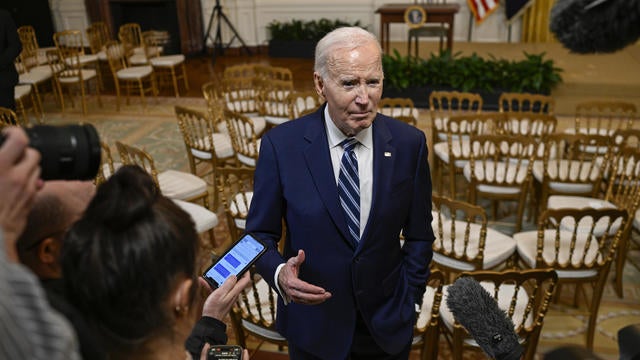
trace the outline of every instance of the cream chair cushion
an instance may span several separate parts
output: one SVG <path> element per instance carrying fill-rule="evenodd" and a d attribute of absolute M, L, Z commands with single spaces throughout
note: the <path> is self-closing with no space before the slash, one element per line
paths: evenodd
<path fill-rule="evenodd" d="M 171 200 L 179 206 L 179 207 L 190 215 L 195 224 L 196 230 L 198 233 L 202 233 L 212 229 L 218 225 L 219 221 L 217 215 L 211 211 L 200 205 L 185 201 L 174 199 Z"/>

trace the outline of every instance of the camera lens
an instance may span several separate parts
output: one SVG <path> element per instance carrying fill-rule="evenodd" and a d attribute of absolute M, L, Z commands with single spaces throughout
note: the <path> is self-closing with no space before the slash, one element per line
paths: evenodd
<path fill-rule="evenodd" d="M 96 175 L 101 162 L 101 149 L 99 137 L 95 128 L 91 124 L 79 125 L 53 126 L 42 125 L 34 126 L 25 130 L 29 137 L 31 147 L 39 151 L 41 155 L 41 179 L 46 180 L 92 180 Z"/>

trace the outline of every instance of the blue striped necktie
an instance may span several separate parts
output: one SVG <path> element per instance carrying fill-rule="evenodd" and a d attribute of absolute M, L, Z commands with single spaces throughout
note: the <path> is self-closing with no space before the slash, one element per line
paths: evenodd
<path fill-rule="evenodd" d="M 358 144 L 358 140 L 354 138 L 348 138 L 339 144 L 345 149 L 341 161 L 340 170 L 338 180 L 338 192 L 341 205 L 344 211 L 350 235 L 354 243 L 357 244 L 360 238 L 360 191 L 357 159 L 354 150 L 355 146 Z"/>

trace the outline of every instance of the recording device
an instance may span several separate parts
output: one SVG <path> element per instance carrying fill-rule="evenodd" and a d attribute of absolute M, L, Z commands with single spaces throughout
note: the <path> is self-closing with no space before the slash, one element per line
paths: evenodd
<path fill-rule="evenodd" d="M 632 44 L 640 38 L 640 1 L 636 0 L 557 0 L 551 10 L 550 19 L 550 29 L 564 46 L 573 52 L 582 54 L 597 53 L 611 53 Z"/>
<path fill-rule="evenodd" d="M 253 264 L 266 250 L 266 245 L 250 233 L 246 233 L 238 240 L 204 272 L 203 277 L 214 289 L 223 284 L 226 279 L 233 274 L 239 277 L 250 268 Z"/>
<path fill-rule="evenodd" d="M 448 287 L 447 305 L 454 317 L 469 333 L 487 355 L 491 358 L 499 360 L 519 360 L 524 350 L 518 341 L 512 320 L 499 307 L 495 300 L 477 281 L 470 277 L 461 277 Z"/>
<path fill-rule="evenodd" d="M 101 146 L 99 136 L 93 125 L 85 124 L 83 125 L 73 125 L 57 126 L 39 125 L 24 129 L 29 138 L 31 147 L 37 150 L 41 155 L 40 165 L 41 169 L 41 179 L 46 180 L 90 180 L 95 178 L 101 162 Z M 5 136 L 0 133 L 0 147 L 4 142 Z"/>
<path fill-rule="evenodd" d="M 242 351 L 243 351 L 241 347 L 236 345 L 214 345 L 208 350 L 207 360 L 242 360 Z"/>

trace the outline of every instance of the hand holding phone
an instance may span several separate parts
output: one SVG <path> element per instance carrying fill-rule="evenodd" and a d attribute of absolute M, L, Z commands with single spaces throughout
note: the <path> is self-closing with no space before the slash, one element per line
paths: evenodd
<path fill-rule="evenodd" d="M 266 250 L 266 245 L 259 240 L 252 234 L 246 233 L 238 240 L 215 262 L 205 271 L 202 277 L 215 289 L 222 285 L 227 278 L 232 275 L 236 275 L 238 278 L 248 270 L 253 264 Z"/>

